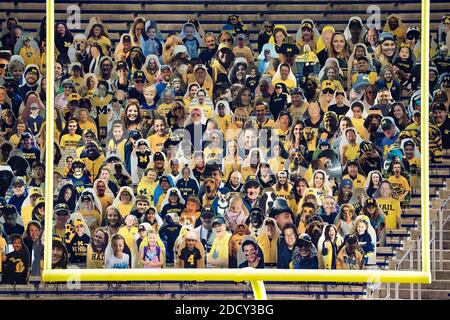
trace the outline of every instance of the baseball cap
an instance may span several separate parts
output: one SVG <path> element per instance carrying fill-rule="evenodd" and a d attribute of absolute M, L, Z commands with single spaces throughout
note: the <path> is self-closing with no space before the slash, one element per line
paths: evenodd
<path fill-rule="evenodd" d="M 206 71 L 207 71 L 207 69 L 205 65 L 203 64 L 197 64 L 196 66 L 195 64 L 194 70 L 193 68 L 194 74 L 198 69 L 202 69 Z"/>
<path fill-rule="evenodd" d="M 133 80 L 145 79 L 145 76 L 143 72 L 139 70 L 137 72 L 136 70 L 133 74 Z"/>
<path fill-rule="evenodd" d="M 446 108 L 444 104 L 440 102 L 436 102 L 434 103 L 433 103 L 431 108 L 433 112 L 438 110 L 442 111 L 446 111 Z"/>
<path fill-rule="evenodd" d="M 109 162 L 115 159 L 115 160 L 120 161 L 121 161 L 121 157 L 120 156 L 117 152 L 116 150 L 111 150 L 107 153 L 105 161 L 108 162 Z"/>
<path fill-rule="evenodd" d="M 129 138 L 131 138 L 135 140 L 137 140 L 143 137 L 142 136 L 142 135 L 140 131 L 138 130 L 131 130 L 129 134 Z"/>
<path fill-rule="evenodd" d="M 64 215 L 68 215 L 70 214 L 70 210 L 67 204 L 65 203 L 60 203 L 56 205 L 54 209 L 54 213 L 59 216 Z"/>
<path fill-rule="evenodd" d="M 178 196 L 178 192 L 174 189 L 172 189 L 169 194 L 169 196 L 176 195 L 174 196 Z"/>
<path fill-rule="evenodd" d="M 36 202 L 35 207 L 37 207 L 41 205 L 44 206 L 45 204 L 45 199 L 42 197 L 40 197 L 36 199 Z"/>
<path fill-rule="evenodd" d="M 137 195 L 136 198 L 136 203 L 139 202 L 147 202 L 149 205 L 149 201 L 148 198 L 144 195 Z"/>
<path fill-rule="evenodd" d="M 81 97 L 78 93 L 72 93 L 70 94 L 69 95 L 67 99 L 69 101 L 67 102 L 78 101 L 82 98 Z"/>
<path fill-rule="evenodd" d="M 169 179 L 165 176 L 162 176 L 159 181 L 160 185 L 162 182 L 166 182 L 170 184 L 170 183 Z"/>
<path fill-rule="evenodd" d="M 381 122 L 381 127 L 383 131 L 390 129 L 390 128 L 395 125 L 394 124 L 391 119 L 387 118 L 383 118 Z"/>
<path fill-rule="evenodd" d="M 299 242 L 303 242 L 308 244 L 312 244 L 312 241 L 310 237 L 307 233 L 303 233 L 298 236 L 298 238 Z"/>
<path fill-rule="evenodd" d="M 256 176 L 252 175 L 251 175 L 247 177 L 244 187 L 244 189 L 246 189 L 253 186 L 256 187 L 260 187 L 260 183 Z"/>
<path fill-rule="evenodd" d="M 240 33 L 242 34 L 238 34 L 237 37 L 238 40 L 245 40 L 245 38 L 246 38 L 244 34 Z"/>
<path fill-rule="evenodd" d="M 131 39 L 130 35 L 127 34 L 123 36 L 123 41 L 131 41 Z"/>
<path fill-rule="evenodd" d="M 42 192 L 40 188 L 34 187 L 32 189 L 31 187 L 29 191 L 30 197 L 34 195 L 37 195 L 42 196 Z"/>
<path fill-rule="evenodd" d="M 12 184 L 10 185 L 14 186 L 16 185 L 25 186 L 26 184 L 23 178 L 19 177 L 15 177 L 12 181 Z"/>
<path fill-rule="evenodd" d="M 218 216 L 214 218 L 213 221 L 212 225 L 213 227 L 217 224 L 225 224 L 225 221 L 223 217 L 222 216 Z"/>
<path fill-rule="evenodd" d="M 361 56 L 356 59 L 358 62 L 362 60 L 367 61 L 365 62 L 369 62 L 369 60 L 366 56 L 362 55 L 364 56 Z"/>
<path fill-rule="evenodd" d="M 294 87 L 291 91 L 290 93 L 292 97 L 292 95 L 297 95 L 299 94 L 303 96 L 304 98 L 304 92 L 302 88 L 298 87 Z"/>
<path fill-rule="evenodd" d="M 143 145 L 146 146 L 147 146 L 147 143 L 144 141 L 139 141 L 137 144 L 138 147 Z"/>
<path fill-rule="evenodd" d="M 301 25 L 301 29 L 305 28 L 309 28 L 311 31 L 313 28 L 313 27 L 312 23 L 308 21 L 304 21 Z"/>
<path fill-rule="evenodd" d="M 39 75 L 39 69 L 38 71 L 37 67 L 33 66 L 30 67 L 25 70 L 25 75 L 26 75 L 30 73 L 36 73 L 34 74 Z"/>
<path fill-rule="evenodd" d="M 286 212 L 290 214 L 292 218 L 293 222 L 294 220 L 294 215 L 287 202 L 284 198 L 280 197 L 276 198 L 273 204 L 272 208 L 270 208 L 268 214 L 270 218 L 276 218 L 276 216 L 282 213 Z"/>
<path fill-rule="evenodd" d="M 160 68 L 161 71 L 165 71 L 163 70 L 168 69 L 171 71 L 172 71 L 172 68 L 168 65 L 162 65 Z"/>
<path fill-rule="evenodd" d="M 368 75 L 366 74 L 358 74 L 357 78 L 355 82 L 352 86 L 352 88 L 356 90 L 360 88 L 362 86 L 366 86 L 370 84 Z"/>
<path fill-rule="evenodd" d="M 191 115 L 198 114 L 200 117 L 201 115 L 201 110 L 198 108 L 193 108 L 191 111 Z"/>
<path fill-rule="evenodd" d="M 285 43 L 280 46 L 280 52 L 284 54 L 286 56 L 294 56 L 299 54 L 300 52 L 300 51 L 296 44 L 292 44 Z"/>
<path fill-rule="evenodd" d="M 371 197 L 367 199 L 365 203 L 366 206 L 376 206 L 377 204 L 376 200 L 373 198 Z"/>
<path fill-rule="evenodd" d="M 145 226 L 141 224 L 140 226 L 139 224 L 138 232 L 146 231 L 146 230 Z"/>
<path fill-rule="evenodd" d="M 382 32 L 379 36 L 379 43 L 381 44 L 383 42 L 388 40 L 395 41 L 393 35 L 391 33 L 387 32 Z"/>
<path fill-rule="evenodd" d="M 175 56 L 180 53 L 186 53 L 187 55 L 187 50 L 185 45 L 176 45 L 173 52 L 173 56 Z"/>
<path fill-rule="evenodd" d="M 215 216 L 214 213 L 211 208 L 204 208 L 201 212 L 201 213 L 200 217 L 207 218 L 213 218 Z"/>
<path fill-rule="evenodd" d="M 420 37 L 420 31 L 418 27 L 416 26 L 413 26 L 409 27 L 406 33 L 406 38 L 414 38 L 419 39 Z"/>
<path fill-rule="evenodd" d="M 351 179 L 344 179 L 342 180 L 341 181 L 339 187 L 340 188 L 342 189 L 344 186 L 350 186 L 348 187 L 353 188 L 353 183 Z"/>
<path fill-rule="evenodd" d="M 413 141 L 411 140 L 406 140 L 404 143 L 404 147 L 409 146 L 411 146 L 415 147 L 415 145 Z"/>
<path fill-rule="evenodd" d="M 333 91 L 337 90 L 336 89 L 336 87 L 335 83 L 329 80 L 326 80 L 322 82 L 322 86 L 321 87 L 322 91 L 326 91 L 324 90 L 329 89 Z"/>
<path fill-rule="evenodd" d="M 154 162 L 155 161 L 160 160 L 165 160 L 165 158 L 161 152 L 156 152 L 153 157 Z"/>
<path fill-rule="evenodd" d="M 116 69 L 118 70 L 123 69 L 128 70 L 128 68 L 127 64 L 123 61 L 119 61 L 117 64 Z"/>

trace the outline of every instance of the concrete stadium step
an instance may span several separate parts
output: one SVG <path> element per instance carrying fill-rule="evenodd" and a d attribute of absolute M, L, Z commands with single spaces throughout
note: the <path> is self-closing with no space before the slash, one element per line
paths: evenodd
<path fill-rule="evenodd" d="M 441 251 L 443 252 L 443 260 L 446 261 L 450 261 L 450 249 L 445 249 Z M 396 259 L 400 260 L 403 257 L 406 252 L 407 251 L 398 250 L 397 249 L 396 254 L 397 252 Z M 415 249 L 414 248 L 413 253 L 414 257 L 417 257 L 417 250 Z M 439 259 L 439 256 L 440 250 L 437 250 L 436 253 L 437 258 Z M 436 262 L 439 263 L 439 261 Z"/>
<path fill-rule="evenodd" d="M 421 299 L 426 300 L 447 300 L 449 299 L 448 295 L 448 291 L 428 289 L 423 289 L 422 287 L 421 294 Z M 403 299 L 408 300 L 410 299 L 410 290 L 405 288 L 406 289 L 399 289 L 399 299 Z M 395 299 L 395 292 L 394 287 L 392 284 L 390 295 L 391 295 L 391 299 Z M 418 299 L 417 287 L 415 284 L 414 289 L 414 299 Z M 386 291 L 382 289 L 380 293 L 381 297 L 387 296 L 386 295 Z"/>

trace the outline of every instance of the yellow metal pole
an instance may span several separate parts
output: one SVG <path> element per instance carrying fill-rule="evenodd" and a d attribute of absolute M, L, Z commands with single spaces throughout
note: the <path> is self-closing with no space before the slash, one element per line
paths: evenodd
<path fill-rule="evenodd" d="M 255 300 L 267 300 L 266 290 L 265 289 L 264 282 L 262 281 L 252 281 L 250 282 L 253 290 Z"/>
<path fill-rule="evenodd" d="M 429 18 L 430 6 L 430 2 L 426 0 L 422 0 L 422 6 L 421 10 L 422 16 L 422 28 L 421 37 L 422 41 L 421 54 L 421 106 L 422 110 L 421 115 L 421 149 L 422 163 L 421 186 L 422 194 L 421 198 L 422 216 L 421 222 L 422 246 L 422 271 L 429 274 L 428 284 L 431 282 L 430 253 L 430 244 L 429 240 L 430 236 L 429 201 L 429 80 L 428 76 L 429 72 L 429 63 L 430 23 Z"/>
<path fill-rule="evenodd" d="M 52 235 L 53 223 L 53 173 L 54 135 L 54 83 L 54 21 L 53 0 L 47 0 L 46 5 L 46 25 L 47 41 L 46 64 L 46 76 L 49 90 L 47 90 L 46 105 L 46 144 L 45 148 L 46 154 L 45 156 L 46 162 L 45 195 L 45 243 L 46 245 L 44 255 L 44 270 L 50 270 L 51 268 Z"/>

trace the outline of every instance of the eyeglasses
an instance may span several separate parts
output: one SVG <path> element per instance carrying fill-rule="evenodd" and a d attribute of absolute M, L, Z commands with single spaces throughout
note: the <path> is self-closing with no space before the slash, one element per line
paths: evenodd
<path fill-rule="evenodd" d="M 124 100 L 118 100 L 117 98 L 113 98 L 112 101 L 114 103 L 118 102 L 119 104 L 123 105 L 124 104 Z"/>
<path fill-rule="evenodd" d="M 9 64 L 0 64 L 0 69 L 5 69 L 8 65 Z"/>

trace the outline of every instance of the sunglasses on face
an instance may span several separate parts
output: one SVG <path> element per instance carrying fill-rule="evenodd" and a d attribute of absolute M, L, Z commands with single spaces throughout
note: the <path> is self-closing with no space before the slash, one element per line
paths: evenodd
<path fill-rule="evenodd" d="M 335 92 L 333 90 L 329 89 L 325 89 L 324 91 L 323 89 L 323 94 L 332 94 Z"/>
<path fill-rule="evenodd" d="M 145 83 L 145 80 L 135 80 L 135 83 L 141 84 Z"/>
<path fill-rule="evenodd" d="M 0 64 L 0 69 L 5 69 L 7 66 L 7 64 Z"/>
<path fill-rule="evenodd" d="M 124 101 L 122 100 L 118 100 L 117 98 L 113 98 L 112 101 L 114 103 L 118 102 L 119 104 L 123 105 L 124 103 Z"/>

